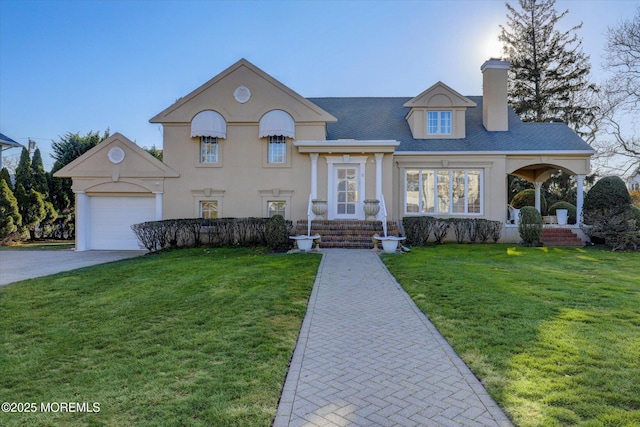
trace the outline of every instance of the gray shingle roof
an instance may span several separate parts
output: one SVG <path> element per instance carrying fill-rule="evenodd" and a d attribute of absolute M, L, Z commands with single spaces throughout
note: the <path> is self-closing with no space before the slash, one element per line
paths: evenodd
<path fill-rule="evenodd" d="M 480 151 L 497 152 L 524 151 L 595 151 L 564 123 L 523 123 L 511 108 L 508 112 L 509 130 L 504 132 L 490 132 L 485 130 L 482 121 L 482 96 L 469 96 L 468 98 L 476 103 L 478 107 L 466 109 L 466 139 L 413 139 L 408 123 L 405 118 L 410 109 L 402 105 L 413 98 L 403 97 L 377 98 L 307 98 L 312 102 L 336 117 L 339 122 L 327 124 L 327 140 L 347 139 L 351 138 L 359 140 L 396 140 L 401 142 L 396 152 L 449 152 Z"/>

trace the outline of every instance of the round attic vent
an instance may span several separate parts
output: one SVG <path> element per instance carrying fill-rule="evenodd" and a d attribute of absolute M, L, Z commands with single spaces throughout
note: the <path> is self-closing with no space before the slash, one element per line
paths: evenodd
<path fill-rule="evenodd" d="M 108 155 L 109 160 L 114 164 L 118 164 L 122 162 L 123 161 L 125 157 L 125 153 L 123 149 L 119 147 L 114 147 L 109 150 Z"/>
<path fill-rule="evenodd" d="M 248 88 L 244 86 L 240 86 L 235 90 L 233 95 L 237 102 L 244 104 L 245 103 L 249 100 L 251 96 L 251 92 Z"/>

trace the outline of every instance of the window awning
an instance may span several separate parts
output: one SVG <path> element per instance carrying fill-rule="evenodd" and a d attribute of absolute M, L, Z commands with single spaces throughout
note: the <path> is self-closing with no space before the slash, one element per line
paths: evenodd
<path fill-rule="evenodd" d="M 192 119 L 191 126 L 191 137 L 210 136 L 208 137 L 226 138 L 226 120 L 218 113 L 211 110 L 206 110 L 199 113 Z"/>
<path fill-rule="evenodd" d="M 271 136 L 280 136 L 280 135 L 291 138 L 295 138 L 295 123 L 292 117 L 287 112 L 280 110 L 272 110 L 264 115 L 260 121 L 259 132 L 259 137 L 261 138 Z"/>

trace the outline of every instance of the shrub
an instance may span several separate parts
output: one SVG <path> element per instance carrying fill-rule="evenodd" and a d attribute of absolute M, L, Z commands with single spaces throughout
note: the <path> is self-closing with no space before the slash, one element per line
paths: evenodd
<path fill-rule="evenodd" d="M 441 244 L 443 239 L 447 236 L 450 225 L 450 221 L 443 219 L 432 219 L 433 223 L 433 232 L 436 243 Z"/>
<path fill-rule="evenodd" d="M 519 235 L 526 246 L 537 246 L 539 243 L 543 228 L 543 220 L 541 214 L 533 206 L 523 206 L 520 211 L 520 218 L 518 226 Z"/>
<path fill-rule="evenodd" d="M 454 231 L 457 243 L 464 243 L 465 238 L 468 234 L 468 221 L 473 221 L 469 219 L 456 218 L 452 218 L 448 221 L 450 222 L 450 226 Z"/>
<path fill-rule="evenodd" d="M 288 249 L 290 245 L 289 242 L 288 232 L 285 220 L 281 215 L 274 215 L 268 219 L 266 226 L 265 237 L 267 245 L 270 249 L 275 251 Z"/>
<path fill-rule="evenodd" d="M 640 230 L 640 208 L 639 208 L 634 205 L 631 206 L 631 211 L 633 215 L 636 222 L 636 229 L 639 230 Z"/>
<path fill-rule="evenodd" d="M 597 181 L 587 194 L 584 200 L 583 208 L 584 212 L 591 211 L 598 209 L 607 209 L 618 206 L 625 206 L 631 204 L 631 198 L 623 180 L 616 176 L 608 176 Z"/>
<path fill-rule="evenodd" d="M 527 189 L 521 191 L 514 196 L 510 205 L 517 209 L 520 209 L 525 206 L 531 206 L 535 207 L 535 189 Z M 547 203 L 545 198 L 542 194 L 540 195 L 541 201 L 541 211 L 546 212 Z"/>
<path fill-rule="evenodd" d="M 577 207 L 572 204 L 568 202 L 563 201 L 559 201 L 550 206 L 547 211 L 549 215 L 556 215 L 556 210 L 561 209 L 568 209 L 568 224 L 577 224 Z"/>
<path fill-rule="evenodd" d="M 422 216 L 417 216 L 413 217 L 404 217 L 402 221 L 406 236 L 406 241 L 408 245 L 424 246 L 427 242 L 434 225 L 434 220 L 432 217 Z"/>
<path fill-rule="evenodd" d="M 583 228 L 586 234 L 594 240 L 600 239 L 613 250 L 623 250 L 632 248 L 637 250 L 640 245 L 640 234 L 636 225 L 635 212 L 631 204 L 631 198 L 623 181 L 618 177 L 613 176 L 603 178 L 597 182 L 587 194 L 584 204 L 584 220 L 586 224 Z"/>

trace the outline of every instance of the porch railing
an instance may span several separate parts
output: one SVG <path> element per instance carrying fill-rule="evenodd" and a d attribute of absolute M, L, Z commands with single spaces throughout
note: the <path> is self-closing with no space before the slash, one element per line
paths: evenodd
<path fill-rule="evenodd" d="M 383 237 L 387 237 L 387 213 L 385 201 L 384 196 L 383 194 L 380 194 L 380 209 L 378 213 L 378 219 L 382 221 L 383 233 Z"/>
<path fill-rule="evenodd" d="M 312 206 L 312 194 L 310 194 L 309 197 L 307 214 L 308 218 L 308 231 L 307 236 L 311 235 L 310 230 L 311 232 L 311 223 L 313 219 L 317 216 L 313 213 Z"/>

